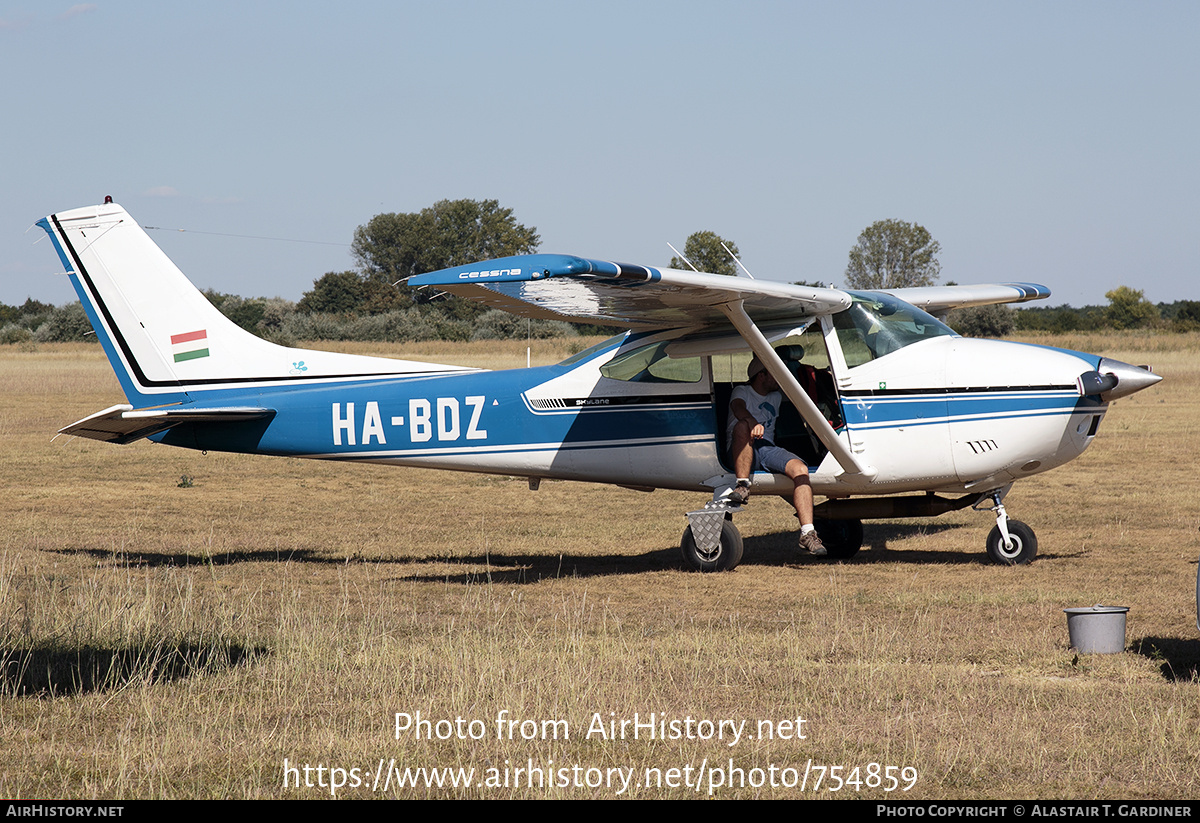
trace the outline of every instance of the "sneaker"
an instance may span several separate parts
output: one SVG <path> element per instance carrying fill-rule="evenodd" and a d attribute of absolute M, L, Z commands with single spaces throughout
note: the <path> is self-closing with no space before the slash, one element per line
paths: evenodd
<path fill-rule="evenodd" d="M 827 551 L 817 533 L 813 531 L 799 535 L 798 545 L 800 550 L 814 556 L 827 556 Z"/>
<path fill-rule="evenodd" d="M 728 503 L 735 506 L 743 506 L 748 503 L 750 496 L 750 487 L 747 485 L 738 484 L 731 489 L 726 498 Z"/>

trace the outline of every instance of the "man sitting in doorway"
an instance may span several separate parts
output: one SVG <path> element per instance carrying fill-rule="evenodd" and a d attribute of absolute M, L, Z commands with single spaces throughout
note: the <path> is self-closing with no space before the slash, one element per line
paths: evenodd
<path fill-rule="evenodd" d="M 728 497 L 730 503 L 742 505 L 748 502 L 752 472 L 758 470 L 785 474 L 794 482 L 793 503 L 801 524 L 799 548 L 813 555 L 827 555 L 826 550 L 814 527 L 813 494 L 806 463 L 794 454 L 774 445 L 775 427 L 783 401 L 783 395 L 775 378 L 756 355 L 747 367 L 748 383 L 737 386 L 732 393 L 728 413 L 727 441 L 737 478 L 737 484 Z"/>

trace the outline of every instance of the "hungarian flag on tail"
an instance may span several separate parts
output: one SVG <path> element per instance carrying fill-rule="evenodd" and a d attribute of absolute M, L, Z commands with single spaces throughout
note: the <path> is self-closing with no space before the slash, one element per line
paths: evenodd
<path fill-rule="evenodd" d="M 209 356 L 210 352 L 207 346 L 207 334 L 205 329 L 173 335 L 171 340 L 174 362 L 180 362 Z"/>

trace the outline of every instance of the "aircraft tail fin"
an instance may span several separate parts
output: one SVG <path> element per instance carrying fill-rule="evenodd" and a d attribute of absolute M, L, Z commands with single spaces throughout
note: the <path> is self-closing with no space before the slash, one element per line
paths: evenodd
<path fill-rule="evenodd" d="M 229 320 L 200 293 L 124 209 L 114 203 L 68 211 L 49 216 L 37 224 L 48 232 L 129 400 L 137 406 L 181 401 L 186 393 L 199 390 L 334 377 L 364 377 L 459 371 L 460 367 L 288 348 L 260 339 Z"/>

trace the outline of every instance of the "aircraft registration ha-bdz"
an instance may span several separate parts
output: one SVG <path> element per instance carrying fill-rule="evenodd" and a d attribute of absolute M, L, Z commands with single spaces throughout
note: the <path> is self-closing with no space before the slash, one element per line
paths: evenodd
<path fill-rule="evenodd" d="M 1032 529 L 1008 517 L 1002 500 L 1014 482 L 1064 464 L 1088 448 L 1111 401 L 1158 382 L 1150 370 L 1094 355 L 1010 342 L 962 338 L 934 316 L 954 308 L 1046 298 L 1050 290 L 1033 284 L 927 287 L 861 293 L 537 253 L 414 276 L 408 285 L 428 285 L 526 317 L 577 320 L 629 329 L 556 365 L 496 372 L 455 366 L 280 347 L 240 329 L 210 304 L 123 209 L 110 203 L 51 215 L 38 223 L 52 239 L 128 400 L 64 428 L 62 432 L 122 444 L 141 438 L 192 449 L 381 463 L 526 477 L 534 490 L 543 478 L 598 482 L 649 491 L 658 488 L 702 492 L 711 498 L 689 517 L 681 545 L 686 566 L 701 570 L 731 569 L 741 561 L 743 546 L 729 496 L 737 480 L 724 443 L 730 395 L 755 353 L 790 401 L 779 415 L 775 442 L 807 462 L 813 492 L 829 499 L 816 507 L 817 527 L 832 557 L 848 559 L 862 547 L 862 518 L 929 517 L 972 506 L 997 517 L 986 544 L 990 559 L 1003 564 L 1030 563 L 1038 549 Z M 785 475 L 759 472 L 751 480 L 754 495 L 792 495 L 793 481 Z"/>

